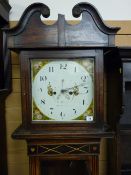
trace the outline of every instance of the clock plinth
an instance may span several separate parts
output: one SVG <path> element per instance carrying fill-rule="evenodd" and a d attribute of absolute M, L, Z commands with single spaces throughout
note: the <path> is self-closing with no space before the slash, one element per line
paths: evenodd
<path fill-rule="evenodd" d="M 115 138 L 116 130 L 116 126 L 121 108 L 121 83 L 121 75 L 119 71 L 121 64 L 118 51 L 114 44 L 115 35 L 119 28 L 109 28 L 104 24 L 97 11 L 93 6 L 87 3 L 78 3 L 73 9 L 73 16 L 77 17 L 82 14 L 82 19 L 80 23 L 76 25 L 71 25 L 66 22 L 63 15 L 59 15 L 58 20 L 55 24 L 49 26 L 43 23 L 40 18 L 41 14 L 45 17 L 49 17 L 50 11 L 46 5 L 39 3 L 34 3 L 25 10 L 17 27 L 5 31 L 8 36 L 8 49 L 18 52 L 20 58 L 21 80 L 22 114 L 22 123 L 13 134 L 13 138 L 18 139 L 24 139 L 27 141 L 28 153 L 30 161 L 30 175 L 52 174 L 52 172 L 57 175 L 65 173 L 72 174 L 93 175 L 98 175 L 99 169 L 99 159 L 101 138 Z M 119 102 L 116 100 L 119 98 Z"/>

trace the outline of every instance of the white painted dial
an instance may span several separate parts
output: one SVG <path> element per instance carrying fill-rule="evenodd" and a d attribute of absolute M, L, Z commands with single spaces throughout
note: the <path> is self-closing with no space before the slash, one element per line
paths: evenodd
<path fill-rule="evenodd" d="M 32 116 L 32 120 L 38 121 L 43 120 L 68 121 L 76 120 L 80 120 L 81 117 L 83 119 L 81 120 L 86 120 L 87 116 L 88 116 L 87 111 L 91 104 L 93 100 L 93 82 L 92 77 L 86 68 L 89 64 L 89 60 L 87 59 L 83 59 L 83 65 L 78 62 L 79 61 L 73 60 L 57 60 L 43 61 L 44 64 L 40 68 L 35 75 L 32 79 L 33 79 L 32 84 L 32 97 L 33 95 L 32 105 L 35 106 L 32 110 L 33 115 Z M 42 65 L 42 61 L 39 60 L 39 61 L 32 65 L 37 67 L 41 63 Z"/>

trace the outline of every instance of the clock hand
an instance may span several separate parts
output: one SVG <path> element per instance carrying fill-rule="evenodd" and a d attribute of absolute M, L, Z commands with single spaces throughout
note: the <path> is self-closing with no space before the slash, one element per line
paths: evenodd
<path fill-rule="evenodd" d="M 60 80 L 62 81 L 62 88 L 63 90 L 64 79 Z"/>
<path fill-rule="evenodd" d="M 61 94 L 65 95 L 66 93 L 66 96 L 68 92 L 70 94 L 68 95 L 73 95 L 77 96 L 79 93 L 79 88 L 76 86 L 75 86 L 71 88 L 63 89 L 61 90 Z"/>
<path fill-rule="evenodd" d="M 61 93 L 59 93 L 57 97 L 57 100 L 59 100 L 61 95 Z"/>
<path fill-rule="evenodd" d="M 70 88 L 67 88 L 63 89 L 63 85 L 64 79 L 62 79 L 62 88 L 59 95 L 57 97 L 58 100 L 62 94 L 68 99 L 70 99 L 70 96 L 68 96 L 71 95 L 75 96 L 79 95 L 79 87 L 82 86 L 83 86 L 87 83 L 82 83 L 78 85 L 76 85 Z M 70 94 L 68 95 L 67 93 L 68 93 Z"/>
<path fill-rule="evenodd" d="M 82 83 L 78 85 L 76 85 L 74 86 L 69 88 L 61 89 L 61 93 L 63 93 L 73 89 L 77 87 L 83 86 L 87 84 L 86 83 Z"/>
<path fill-rule="evenodd" d="M 69 100 L 70 98 L 68 94 L 67 95 L 67 91 L 66 93 L 61 92 L 63 93 L 60 92 L 57 97 L 58 101 L 63 94 L 65 97 L 66 98 Z"/>
<path fill-rule="evenodd" d="M 61 95 L 61 90 L 60 92 L 57 96 L 57 100 L 59 100 Z M 62 90 L 63 88 L 64 78 L 63 80 L 62 78 L 61 82 Z"/>
<path fill-rule="evenodd" d="M 76 96 L 79 94 L 79 90 L 78 86 L 74 86 L 73 90 L 73 94 Z"/>
<path fill-rule="evenodd" d="M 64 93 L 63 96 L 64 94 L 65 98 L 69 100 L 70 98 L 70 96 L 68 94 Z"/>
<path fill-rule="evenodd" d="M 47 88 L 48 90 L 48 95 L 51 96 L 56 95 L 56 93 L 53 89 L 49 81 L 49 84 Z"/>
<path fill-rule="evenodd" d="M 61 93 L 64 94 L 69 92 L 70 95 L 72 95 L 72 94 L 76 96 L 79 95 L 79 87 L 82 86 L 83 86 L 87 83 L 81 83 L 81 84 L 73 86 L 74 87 L 63 89 L 61 89 Z M 70 91 L 71 90 L 73 91 Z"/>

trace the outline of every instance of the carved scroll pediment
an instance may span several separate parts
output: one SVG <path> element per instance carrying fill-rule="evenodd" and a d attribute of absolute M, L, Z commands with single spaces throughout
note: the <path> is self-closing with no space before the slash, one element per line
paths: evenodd
<path fill-rule="evenodd" d="M 110 46 L 114 45 L 114 39 L 115 33 L 120 29 L 118 28 L 111 28 L 106 26 L 100 16 L 96 9 L 91 5 L 87 3 L 80 3 L 73 7 L 72 13 L 74 17 L 78 17 L 82 14 L 82 19 L 78 24 L 74 25 L 69 24 L 65 19 L 64 15 L 58 15 L 58 19 L 56 23 L 52 25 L 47 25 L 42 21 L 41 20 L 41 15 L 46 18 L 49 17 L 50 13 L 50 9 L 45 5 L 41 3 L 35 3 L 27 7 L 27 8 L 23 14 L 18 24 L 15 28 L 9 30 L 5 30 L 5 31 L 8 35 L 9 40 L 8 41 L 8 47 L 11 48 L 34 48 L 57 47 L 78 47 L 85 46 L 83 47 L 94 46 Z"/>

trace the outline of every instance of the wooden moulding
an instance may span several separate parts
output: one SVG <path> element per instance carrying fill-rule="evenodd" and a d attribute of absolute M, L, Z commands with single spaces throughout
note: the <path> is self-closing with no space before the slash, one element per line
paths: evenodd
<path fill-rule="evenodd" d="M 11 8 L 11 7 L 8 2 L 7 0 L 0 0 L 0 17 L 1 23 L 6 23 L 7 24 L 9 20 L 9 12 Z M 0 25 L 1 25 L 1 24 L 0 23 Z"/>
<path fill-rule="evenodd" d="M 47 25 L 42 22 L 40 16 L 42 15 L 46 18 L 50 16 L 50 11 L 48 7 L 41 3 L 34 3 L 27 8 L 23 14 L 17 26 L 9 30 L 5 30 L 8 36 L 8 48 L 18 50 L 23 48 L 27 49 L 31 49 L 61 47 L 96 47 L 105 47 L 114 46 L 114 37 L 116 33 L 120 28 L 116 27 L 107 27 L 104 23 L 96 9 L 91 5 L 87 3 L 79 3 L 73 8 L 72 13 L 74 17 L 78 17 L 82 14 L 82 19 L 79 24 L 73 25 L 69 24 L 65 19 L 64 15 L 59 15 L 58 20 L 55 24 L 51 25 Z"/>

